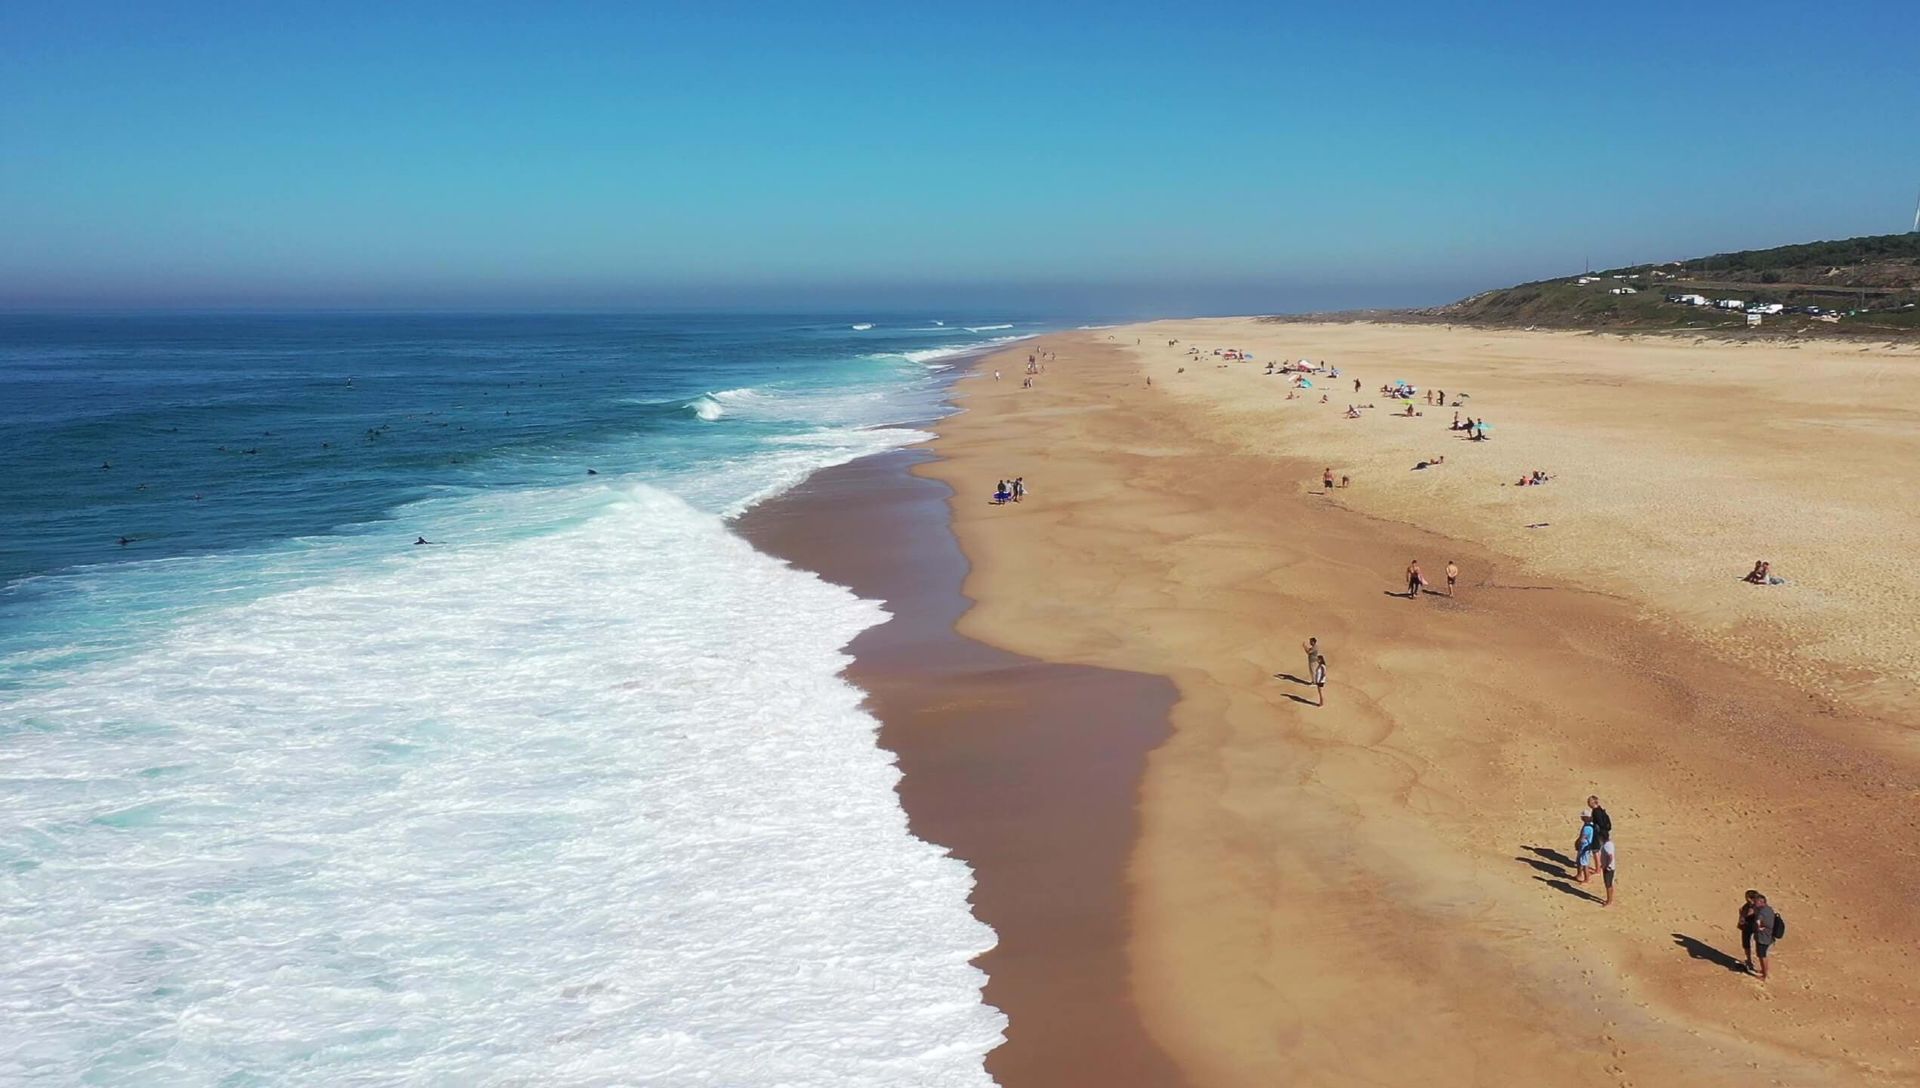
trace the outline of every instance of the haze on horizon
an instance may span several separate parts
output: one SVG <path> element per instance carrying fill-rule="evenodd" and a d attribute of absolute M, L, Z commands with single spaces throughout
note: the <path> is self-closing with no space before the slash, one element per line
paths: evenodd
<path fill-rule="evenodd" d="M 1920 83 L 1911 10 L 1887 0 L 1825 7 L 1628 5 L 1564 15 L 1523 4 L 1480 5 L 1467 17 L 1401 1 L 1354 10 L 1264 5 L 816 5 L 773 8 L 687 3 L 513 10 L 454 5 L 24 3 L 0 10 L 0 308 L 541 308 L 1014 305 L 1122 313 L 1224 312 L 1424 303 L 1577 269 L 1905 229 L 1920 176 Z"/>

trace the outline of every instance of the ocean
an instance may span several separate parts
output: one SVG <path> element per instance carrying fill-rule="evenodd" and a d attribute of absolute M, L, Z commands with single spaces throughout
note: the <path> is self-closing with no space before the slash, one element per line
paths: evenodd
<path fill-rule="evenodd" d="M 970 961 L 995 939 L 968 911 L 968 868 L 910 834 L 861 694 L 839 677 L 850 638 L 885 619 L 881 606 L 758 553 L 730 532 L 727 519 L 824 467 L 920 440 L 963 353 L 1051 326 L 1001 317 L 272 315 L 0 317 L 0 940 L 0 1083 L 26 1085 L 987 1085 L 981 1061 L 1004 1027 Z"/>

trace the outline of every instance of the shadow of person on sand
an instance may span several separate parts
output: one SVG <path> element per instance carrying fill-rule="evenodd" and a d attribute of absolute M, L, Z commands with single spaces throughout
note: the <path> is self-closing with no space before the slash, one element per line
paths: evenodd
<path fill-rule="evenodd" d="M 1577 863 L 1574 859 L 1554 849 L 1535 846 L 1528 846 L 1523 848 L 1538 857 L 1565 867 L 1570 870 L 1576 868 Z"/>
<path fill-rule="evenodd" d="M 1562 892 L 1597 904 L 1605 902 L 1600 897 L 1579 888 L 1564 879 L 1535 876 L 1535 880 L 1546 884 Z"/>
<path fill-rule="evenodd" d="M 1539 859 L 1525 856 L 1516 856 L 1515 860 L 1529 866 L 1539 872 L 1555 878 L 1564 878 L 1567 874 L 1561 867 Z"/>
<path fill-rule="evenodd" d="M 1731 971 L 1745 973 L 1747 969 L 1744 962 L 1696 938 L 1678 933 L 1672 933 L 1673 942 L 1693 959 L 1706 961 Z"/>
<path fill-rule="evenodd" d="M 1282 679 L 1303 686 L 1313 686 L 1310 680 L 1304 679 L 1290 673 L 1276 673 L 1273 678 Z"/>
<path fill-rule="evenodd" d="M 1412 600 L 1417 598 L 1418 594 L 1414 592 L 1400 592 L 1389 590 L 1384 590 L 1383 595 L 1400 599 L 1405 599 Z"/>

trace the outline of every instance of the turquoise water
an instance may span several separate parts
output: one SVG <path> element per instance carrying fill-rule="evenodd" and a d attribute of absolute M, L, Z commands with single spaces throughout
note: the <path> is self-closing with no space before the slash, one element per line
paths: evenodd
<path fill-rule="evenodd" d="M 878 606 L 751 551 L 724 520 L 823 466 L 911 442 L 941 409 L 948 365 L 970 346 L 1038 330 L 1041 322 L 853 316 L 433 316 L 0 318 L 0 584 L 0 780 L 10 811 L 0 835 L 0 931 L 11 957 L 0 977 L 0 1082 L 39 1084 L 503 1083 L 978 1084 L 1001 1018 L 980 1002 L 972 958 L 993 939 L 966 911 L 966 868 L 909 835 L 860 695 L 837 677 L 846 640 L 885 617 Z"/>

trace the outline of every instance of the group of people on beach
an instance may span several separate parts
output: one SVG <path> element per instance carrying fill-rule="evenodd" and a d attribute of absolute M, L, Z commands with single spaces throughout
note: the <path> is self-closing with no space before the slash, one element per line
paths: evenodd
<path fill-rule="evenodd" d="M 1573 879 L 1587 885 L 1597 874 L 1605 889 L 1600 904 L 1609 908 L 1615 900 L 1618 858 L 1612 819 L 1597 795 L 1587 797 L 1574 847 Z M 1769 976 L 1769 959 L 1773 944 L 1785 934 L 1785 921 L 1758 890 L 1748 890 L 1737 921 L 1747 970 L 1764 982 Z M 1301 645 L 1306 658 L 1307 680 L 1316 690 L 1316 706 L 1324 706 L 1327 671 L 1326 655 L 1316 636 Z M 1485 419 L 1464 417 L 1456 410 L 1448 430 L 1463 433 L 1472 441 L 1487 440 Z M 1407 599 L 1416 599 L 1431 591 L 1417 558 L 1406 566 Z M 1783 580 L 1772 575 L 1770 562 L 1758 559 L 1743 581 L 1758 585 L 1778 584 Z M 1520 477 L 1516 486 L 1540 486 L 1555 477 L 1541 468 Z M 1454 596 L 1460 571 L 1456 562 L 1450 560 L 1445 568 L 1446 596 Z M 1407 389 L 1383 386 L 1382 392 L 1408 399 L 1406 414 L 1417 415 Z M 1332 466 L 1324 467 L 1321 479 L 1323 491 L 1330 494 L 1336 485 Z M 1447 405 L 1446 394 L 1430 390 L 1426 403 Z M 1418 463 L 1417 469 L 1445 463 L 1442 455 Z M 1350 403 L 1345 414 L 1348 419 L 1360 418 L 1360 410 Z M 1363 387 L 1357 378 L 1353 384 L 1356 393 Z M 1348 486 L 1348 477 L 1341 476 L 1340 487 Z"/>
<path fill-rule="evenodd" d="M 1003 479 L 998 482 L 992 500 L 996 504 L 1003 504 L 1009 502 L 1022 502 L 1027 491 L 1023 477 L 1015 477 L 1011 481 Z"/>
<path fill-rule="evenodd" d="M 1037 356 L 1030 353 L 1027 361 L 1025 375 L 1023 382 L 1023 389 L 1030 389 L 1035 386 L 1037 376 L 1044 372 L 1044 363 L 1040 362 Z M 1051 353 L 1046 353 L 1050 357 Z"/>
<path fill-rule="evenodd" d="M 1462 421 L 1460 413 L 1456 411 L 1452 422 L 1449 427 L 1449 431 L 1466 432 L 1470 440 L 1477 441 L 1486 441 L 1486 422 L 1484 418 L 1478 419 L 1469 417 Z"/>

